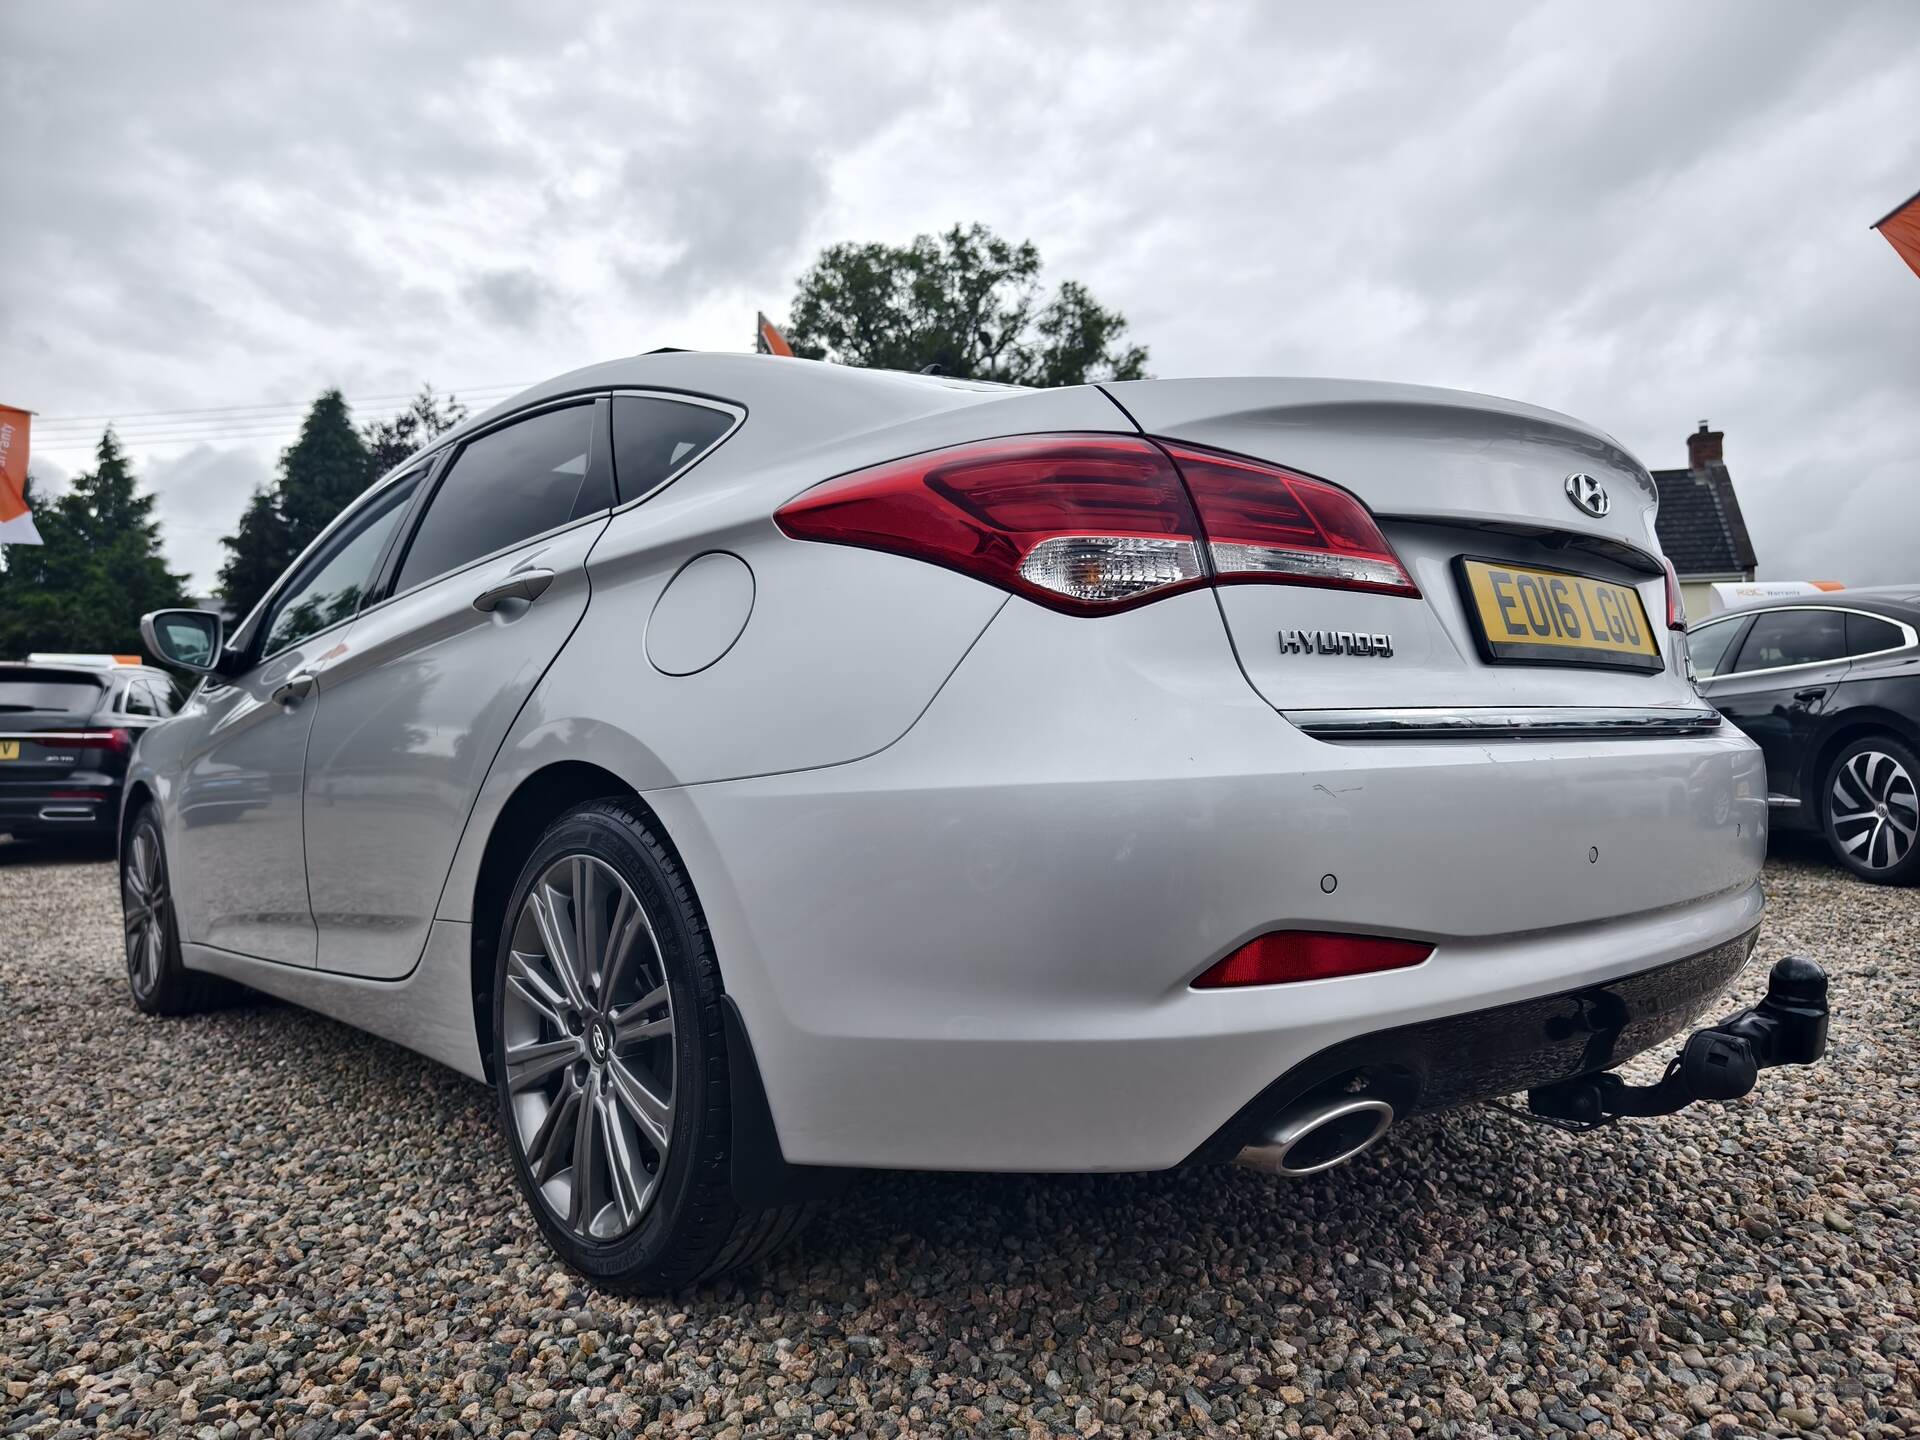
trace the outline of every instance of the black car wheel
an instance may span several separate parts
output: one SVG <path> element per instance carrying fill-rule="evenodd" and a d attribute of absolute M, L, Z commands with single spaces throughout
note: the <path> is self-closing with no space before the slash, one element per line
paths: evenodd
<path fill-rule="evenodd" d="M 229 990 L 218 978 L 187 971 L 183 965 L 164 842 L 155 811 L 150 804 L 143 806 L 130 827 L 119 860 L 128 984 L 135 1006 L 149 1014 L 178 1015 L 206 1008 L 224 998 Z"/>
<path fill-rule="evenodd" d="M 551 1247 L 574 1269 L 611 1289 L 668 1291 L 759 1260 L 797 1233 L 808 1212 L 802 1207 L 747 1211 L 736 1206 L 731 1185 L 729 1072 L 720 978 L 703 913 L 679 862 L 634 810 L 617 801 L 578 805 L 554 823 L 531 850 L 512 893 L 496 954 L 493 1000 L 495 1074 L 502 1128 L 519 1186 Z"/>
<path fill-rule="evenodd" d="M 1851 742 L 1837 755 L 1828 770 L 1821 794 L 1823 826 L 1835 857 L 1855 874 L 1874 883 L 1909 884 L 1920 878 L 1920 763 L 1911 748 L 1890 736 L 1878 735 Z"/>

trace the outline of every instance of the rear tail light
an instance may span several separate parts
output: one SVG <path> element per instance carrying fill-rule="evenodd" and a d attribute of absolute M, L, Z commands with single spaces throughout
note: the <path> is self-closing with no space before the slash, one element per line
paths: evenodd
<path fill-rule="evenodd" d="M 1266 581 L 1375 590 L 1412 597 L 1418 593 L 1364 506 L 1336 487 L 1231 457 L 1127 437 L 1091 435 L 1014 438 L 973 443 L 885 464 L 819 485 L 781 507 L 774 518 L 791 537 L 884 550 L 952 568 L 1069 614 L 1106 614 L 1216 581 Z"/>
<path fill-rule="evenodd" d="M 1235 456 L 1168 445 L 1193 497 L 1207 538 L 1210 557 L 1220 583 L 1275 582 L 1363 590 L 1417 598 L 1419 592 L 1366 507 L 1350 493 L 1327 483 Z"/>
<path fill-rule="evenodd" d="M 38 732 L 31 737 L 35 743 L 46 747 L 78 750 L 97 749 L 123 755 L 131 752 L 133 740 L 131 732 L 122 728 L 92 731 L 54 731 Z"/>
<path fill-rule="evenodd" d="M 1688 628 L 1683 596 L 1677 574 L 1671 561 L 1663 556 L 1662 561 L 1665 573 L 1665 587 L 1668 629 L 1684 631 Z"/>
<path fill-rule="evenodd" d="M 1432 953 L 1432 945 L 1406 940 L 1332 933 L 1286 931 L 1258 936 L 1210 967 L 1192 982 L 1194 988 L 1227 988 L 1324 979 L 1400 969 L 1420 964 Z"/>

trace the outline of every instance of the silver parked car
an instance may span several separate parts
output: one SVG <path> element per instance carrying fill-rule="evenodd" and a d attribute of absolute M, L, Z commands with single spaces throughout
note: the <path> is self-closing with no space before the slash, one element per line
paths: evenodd
<path fill-rule="evenodd" d="M 547 1237 L 569 1264 L 607 1284 L 668 1288 L 763 1256 L 854 1167 L 1132 1172 L 1228 1158 L 1302 1175 L 1357 1155 L 1399 1116 L 1528 1088 L 1543 1118 L 1582 1125 L 1740 1092 L 1759 1067 L 1817 1057 L 1826 1020 L 1818 970 L 1785 966 L 1766 1005 L 1694 1035 L 1663 1088 L 1623 1086 L 1610 1068 L 1685 1027 L 1744 966 L 1760 925 L 1768 792 L 1759 751 L 1697 698 L 1647 472 L 1611 439 L 1561 415 L 1487 397 L 1392 385 L 1253 379 L 1137 382 L 1036 391 L 753 356 L 661 352 L 566 374 L 464 424 L 368 491 L 303 555 L 231 637 L 200 611 L 148 616 L 151 649 L 206 676 L 179 714 L 140 740 L 121 828 L 130 984 L 140 1008 L 177 1013 L 233 980 L 336 1016 L 493 1084 L 512 1166 Z"/>

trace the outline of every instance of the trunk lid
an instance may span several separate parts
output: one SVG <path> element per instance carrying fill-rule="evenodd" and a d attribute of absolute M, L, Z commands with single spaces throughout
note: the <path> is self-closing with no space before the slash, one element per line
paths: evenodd
<path fill-rule="evenodd" d="M 1260 695 L 1281 710 L 1518 707 L 1668 708 L 1700 705 L 1680 658 L 1681 637 L 1666 628 L 1665 587 L 1654 524 L 1658 493 L 1645 469 L 1613 439 L 1563 415 L 1497 398 L 1419 387 L 1340 380 L 1139 380 L 1105 387 L 1148 435 L 1243 455 L 1342 486 L 1367 505 L 1421 592 L 1417 599 L 1295 584 L 1230 584 L 1215 590 L 1241 665 Z M 1552 659 L 1538 646 L 1488 645 L 1465 562 L 1481 561 L 1479 590 L 1503 597 L 1522 624 L 1537 576 L 1516 592 L 1517 570 L 1551 572 L 1570 608 Z M 1630 631 L 1644 650 L 1636 669 L 1606 668 L 1624 657 L 1577 647 L 1590 627 L 1622 640 Z M 1570 494 L 1570 476 L 1587 476 L 1607 493 L 1605 514 L 1593 514 Z M 1623 590 L 1580 586 L 1575 577 L 1628 587 L 1639 600 L 1639 614 Z"/>

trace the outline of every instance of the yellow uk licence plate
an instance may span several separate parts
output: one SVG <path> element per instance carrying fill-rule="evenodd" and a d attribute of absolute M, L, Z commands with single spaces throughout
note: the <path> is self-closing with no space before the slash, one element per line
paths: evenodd
<path fill-rule="evenodd" d="M 1507 662 L 1607 667 L 1653 672 L 1665 668 L 1659 641 L 1634 587 L 1575 574 L 1462 557 L 1455 561 L 1485 659 L 1497 663 Z"/>
<path fill-rule="evenodd" d="M 16 740 L 0 740 L 0 761 L 10 761 L 18 759 L 20 742 Z"/>

